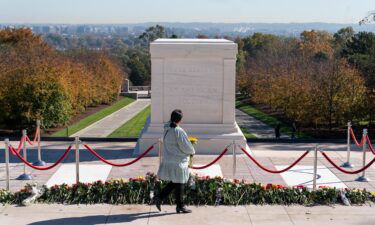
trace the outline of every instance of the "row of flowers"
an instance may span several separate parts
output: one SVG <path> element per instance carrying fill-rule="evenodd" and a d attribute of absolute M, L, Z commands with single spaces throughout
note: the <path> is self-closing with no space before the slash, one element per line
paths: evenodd
<path fill-rule="evenodd" d="M 316 191 L 312 191 L 303 186 L 287 187 L 280 185 L 271 184 L 263 185 L 255 183 L 248 183 L 243 180 L 229 180 L 218 177 L 214 178 L 204 177 L 194 177 L 192 184 L 186 188 L 186 203 L 192 205 L 233 205 L 256 204 L 281 204 L 285 205 L 296 204 L 308 205 L 313 204 L 329 204 L 344 203 L 343 196 L 343 192 L 346 199 L 352 204 L 363 204 L 367 202 L 375 202 L 375 193 L 371 193 L 365 190 L 351 189 L 345 189 L 341 190 L 322 186 Z M 81 183 L 71 186 L 65 184 L 61 185 L 56 185 L 49 188 L 43 186 L 43 193 L 37 200 L 37 202 L 44 203 L 85 204 L 107 203 L 110 204 L 149 204 L 152 198 L 166 183 L 158 180 L 154 174 L 148 173 L 145 178 L 141 177 L 130 179 L 114 179 L 107 182 L 98 181 L 90 184 Z M 32 186 L 26 186 L 26 188 L 14 193 L 3 190 L 0 190 L 0 203 L 7 204 L 21 204 L 23 200 L 32 195 L 31 190 Z M 167 203 L 171 204 L 174 203 L 172 196 Z"/>

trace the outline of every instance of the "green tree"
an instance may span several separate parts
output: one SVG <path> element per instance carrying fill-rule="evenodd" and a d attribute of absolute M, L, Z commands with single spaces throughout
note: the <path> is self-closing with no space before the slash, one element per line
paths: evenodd
<path fill-rule="evenodd" d="M 343 48 L 342 53 L 343 56 L 348 59 L 348 61 L 360 69 L 364 76 L 369 89 L 375 88 L 375 34 L 371 32 L 360 32 L 355 34 L 353 38 L 347 42 L 346 46 Z"/>
<path fill-rule="evenodd" d="M 148 46 L 150 42 L 151 42 L 159 38 L 165 38 L 166 36 L 166 32 L 164 27 L 160 25 L 155 25 L 157 26 L 154 26 L 147 28 L 145 32 L 143 32 L 138 38 L 143 42 L 141 43 L 145 46 Z"/>
<path fill-rule="evenodd" d="M 144 65 L 141 61 L 138 55 L 133 55 L 128 64 L 130 71 L 129 78 L 133 85 L 137 85 L 136 86 L 140 85 L 144 85 L 144 84 L 146 81 L 148 76 L 147 71 Z"/>
<path fill-rule="evenodd" d="M 348 27 L 338 30 L 334 35 L 334 44 L 336 48 L 336 51 L 340 52 L 345 46 L 347 42 L 351 40 L 354 37 L 355 33 L 352 27 Z"/>
<path fill-rule="evenodd" d="M 243 39 L 243 50 L 246 51 L 247 55 L 251 57 L 255 57 L 262 52 L 264 52 L 271 51 L 276 49 L 280 43 L 280 38 L 274 35 L 269 34 L 255 33 L 253 35 Z"/>

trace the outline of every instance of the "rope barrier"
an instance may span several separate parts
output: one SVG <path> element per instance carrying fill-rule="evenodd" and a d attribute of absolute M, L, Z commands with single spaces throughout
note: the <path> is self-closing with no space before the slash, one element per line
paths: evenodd
<path fill-rule="evenodd" d="M 364 142 L 364 140 L 363 135 L 361 141 L 359 144 L 352 128 L 350 128 L 350 133 L 355 143 L 358 147 L 362 147 Z"/>
<path fill-rule="evenodd" d="M 366 137 L 367 143 L 369 148 L 374 155 L 375 155 L 375 150 L 373 146 L 369 137 L 367 135 Z"/>
<path fill-rule="evenodd" d="M 39 170 L 48 170 L 53 168 L 63 161 L 66 157 L 67 155 L 70 151 L 72 147 L 72 145 L 70 145 L 66 151 L 64 153 L 55 163 L 50 166 L 46 167 L 40 167 L 34 166 L 25 159 L 11 146 L 9 146 L 10 151 L 14 153 L 18 158 L 28 166 L 34 169 Z"/>
<path fill-rule="evenodd" d="M 190 168 L 194 169 L 198 169 L 198 170 L 207 168 L 214 164 L 223 157 L 228 150 L 228 147 L 226 147 L 223 151 L 218 157 L 208 164 L 204 166 L 193 166 Z"/>
<path fill-rule="evenodd" d="M 267 172 L 275 174 L 282 173 L 286 171 L 291 169 L 292 168 L 302 160 L 310 151 L 311 150 L 308 150 L 303 154 L 293 163 L 289 166 L 281 170 L 272 170 L 268 169 L 263 166 L 253 157 L 243 148 L 241 146 L 241 149 L 255 164 L 263 170 Z"/>
<path fill-rule="evenodd" d="M 27 142 L 31 145 L 33 146 L 33 145 L 37 143 L 38 133 L 39 135 L 38 128 L 36 128 L 34 138 L 32 142 L 31 141 L 29 137 L 27 135 L 26 138 Z"/>
<path fill-rule="evenodd" d="M 347 174 L 356 174 L 361 172 L 365 170 L 371 166 L 375 161 L 375 158 L 362 168 L 354 171 L 350 171 L 346 170 L 343 169 L 332 161 L 325 152 L 321 151 L 321 153 L 330 164 L 340 171 Z"/>
<path fill-rule="evenodd" d="M 24 142 L 24 138 L 22 137 L 20 141 L 19 145 L 17 149 L 14 149 L 14 152 L 15 150 L 18 154 L 20 152 Z M 12 151 L 10 152 L 14 155 L 17 155 Z"/>
<path fill-rule="evenodd" d="M 154 148 L 154 144 L 151 146 L 143 153 L 138 157 L 130 162 L 122 164 L 118 164 L 110 162 L 106 160 L 102 157 L 96 152 L 87 145 L 85 144 L 82 145 L 89 151 L 97 158 L 103 162 L 109 165 L 115 166 L 118 167 L 122 167 L 131 165 L 138 161 L 142 158 L 149 152 Z"/>

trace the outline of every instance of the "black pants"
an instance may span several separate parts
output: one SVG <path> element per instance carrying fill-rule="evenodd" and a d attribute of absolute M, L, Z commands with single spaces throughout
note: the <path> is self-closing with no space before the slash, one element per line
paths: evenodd
<path fill-rule="evenodd" d="M 170 193 L 174 190 L 175 190 L 175 194 L 176 204 L 178 208 L 180 208 L 184 207 L 183 197 L 184 195 L 184 190 L 185 184 L 183 183 L 177 183 L 169 182 L 166 187 L 162 189 L 160 195 L 158 196 L 162 202 L 163 201 L 166 200 Z"/>

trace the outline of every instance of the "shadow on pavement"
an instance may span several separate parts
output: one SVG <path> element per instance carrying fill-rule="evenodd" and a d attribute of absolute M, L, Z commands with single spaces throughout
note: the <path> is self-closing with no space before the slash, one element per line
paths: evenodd
<path fill-rule="evenodd" d="M 84 225 L 108 224 L 115 223 L 121 223 L 132 222 L 136 220 L 170 215 L 176 213 L 168 213 L 148 212 L 143 213 L 139 213 L 108 215 L 97 215 L 77 217 L 71 217 L 47 220 L 30 223 L 29 225 L 52 225 L 50 224 L 57 225 L 64 224 L 73 225 L 77 224 Z"/>

